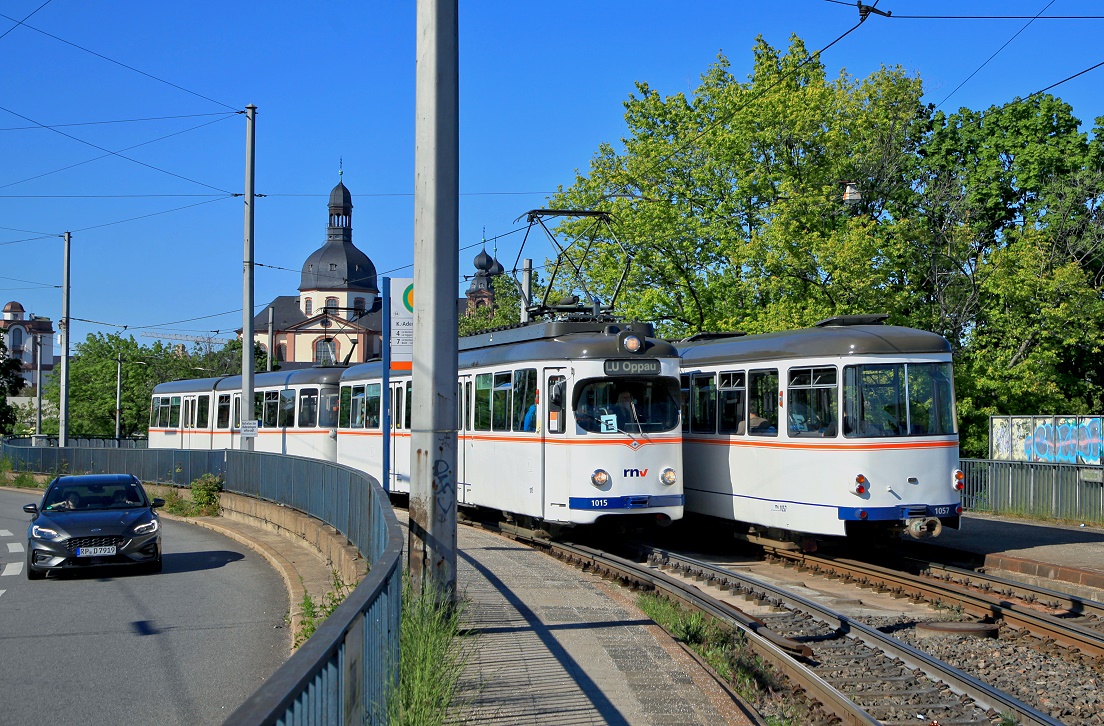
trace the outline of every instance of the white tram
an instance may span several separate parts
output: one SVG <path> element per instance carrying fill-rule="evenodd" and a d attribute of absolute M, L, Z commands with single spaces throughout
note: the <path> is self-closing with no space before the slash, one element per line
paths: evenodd
<path fill-rule="evenodd" d="M 844 316 L 826 320 L 809 329 L 681 343 L 686 510 L 736 521 L 750 537 L 803 539 L 811 535 L 849 535 L 906 530 L 915 537 L 938 536 L 943 526 L 958 529 L 963 481 L 959 460 L 950 345 L 942 336 L 914 329 L 875 324 L 886 316 Z"/>
<path fill-rule="evenodd" d="M 254 418 L 259 422 L 254 450 L 335 461 L 337 448 L 336 433 L 339 378 L 344 368 L 314 368 L 297 370 L 257 373 L 254 379 Z M 240 447 L 241 411 L 241 376 L 174 381 L 155 386 L 152 396 L 149 441 L 149 448 L 210 449 L 235 449 Z"/>
<path fill-rule="evenodd" d="M 607 515 L 643 515 L 662 524 L 681 518 L 683 511 L 677 353 L 671 344 L 650 338 L 652 326 L 643 324 L 622 325 L 561 321 L 533 324 L 460 339 L 458 369 L 458 503 L 462 506 L 482 507 L 553 525 L 589 524 Z M 382 471 L 381 362 L 352 366 L 342 375 L 338 429 L 338 462 L 378 475 Z M 391 371 L 390 491 L 409 493 L 411 386 L 410 371 Z"/>

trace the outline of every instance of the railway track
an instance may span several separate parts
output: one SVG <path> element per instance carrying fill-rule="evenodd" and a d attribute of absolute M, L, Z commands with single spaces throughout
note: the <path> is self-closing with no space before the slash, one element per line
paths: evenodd
<path fill-rule="evenodd" d="M 810 555 L 788 550 L 768 550 L 768 558 L 788 563 L 801 570 L 840 578 L 859 585 L 943 606 L 959 608 L 967 614 L 991 622 L 1002 622 L 1015 629 L 1031 634 L 1045 643 L 1056 643 L 1083 656 L 1088 661 L 1104 665 L 1104 604 L 994 576 L 931 562 L 914 561 L 914 566 L 923 576 L 912 575 L 896 569 L 849 559 Z"/>
<path fill-rule="evenodd" d="M 1061 723 L 1018 699 L 869 626 L 813 602 L 747 576 L 652 547 L 642 546 L 634 560 L 584 545 L 550 541 L 506 525 L 496 529 L 545 550 L 564 561 L 628 587 L 660 592 L 745 633 L 751 648 L 789 680 L 795 691 L 814 704 L 810 721 L 855 724 L 992 724 L 1011 717 L 1019 724 L 1057 724 Z M 686 577 L 777 607 L 776 615 L 753 617 L 695 583 L 687 582 Z"/>

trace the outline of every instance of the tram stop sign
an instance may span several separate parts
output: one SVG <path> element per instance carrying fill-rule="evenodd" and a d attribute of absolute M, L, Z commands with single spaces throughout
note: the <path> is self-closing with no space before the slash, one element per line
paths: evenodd
<path fill-rule="evenodd" d="M 258 420 L 243 420 L 241 423 L 241 436 L 247 438 L 256 438 L 258 434 Z"/>

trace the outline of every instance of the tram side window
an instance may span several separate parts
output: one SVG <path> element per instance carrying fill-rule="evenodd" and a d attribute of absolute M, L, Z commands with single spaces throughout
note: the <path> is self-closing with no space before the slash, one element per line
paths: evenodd
<path fill-rule="evenodd" d="M 241 425 L 241 399 L 240 394 L 234 396 L 233 403 L 233 429 L 240 429 Z"/>
<path fill-rule="evenodd" d="M 168 424 L 170 428 L 174 428 L 178 427 L 180 423 L 181 401 L 181 397 L 177 396 L 172 396 L 169 409 L 169 420 Z"/>
<path fill-rule="evenodd" d="M 513 430 L 535 432 L 537 428 L 538 415 L 536 406 L 538 385 L 537 373 L 536 369 L 514 370 L 513 387 Z"/>
<path fill-rule="evenodd" d="M 187 429 L 192 428 L 192 423 L 191 419 L 192 415 L 192 410 L 194 399 L 189 398 L 185 398 L 183 402 L 183 413 L 182 428 Z"/>
<path fill-rule="evenodd" d="M 680 394 L 682 428 L 683 432 L 690 432 L 690 375 L 681 375 L 680 382 L 681 396 Z"/>
<path fill-rule="evenodd" d="M 393 429 L 402 429 L 403 425 L 402 414 L 404 409 L 403 402 L 403 387 L 399 385 L 393 389 L 392 402 L 392 419 L 391 423 Z"/>
<path fill-rule="evenodd" d="M 691 415 L 691 431 L 698 433 L 716 433 L 717 393 L 714 374 L 692 376 L 691 395 L 692 406 Z"/>
<path fill-rule="evenodd" d="M 546 406 L 548 421 L 547 432 L 552 433 L 564 433 L 566 420 L 564 403 L 566 384 L 566 377 L 561 375 L 549 376 L 546 400 Z"/>
<path fill-rule="evenodd" d="M 207 394 L 197 399 L 197 404 L 196 427 L 203 429 L 208 428 L 209 422 L 210 397 Z"/>
<path fill-rule="evenodd" d="M 261 426 L 273 428 L 279 426 L 279 412 L 281 400 L 280 391 L 264 391 L 263 420 Z"/>
<path fill-rule="evenodd" d="M 407 381 L 405 385 L 406 396 L 405 407 L 404 429 L 410 429 L 412 422 L 412 381 Z"/>
<path fill-rule="evenodd" d="M 474 429 L 478 431 L 489 431 L 491 427 L 491 391 L 493 383 L 493 374 L 477 374 L 475 384 Z"/>
<path fill-rule="evenodd" d="M 353 428 L 364 428 L 364 424 L 365 410 L 364 406 L 365 400 L 365 385 L 354 385 L 352 389 L 351 404 L 351 416 L 350 426 Z"/>
<path fill-rule="evenodd" d="M 321 428 L 335 428 L 338 422 L 339 402 L 339 395 L 337 391 L 333 390 L 328 390 L 320 393 L 320 402 L 318 416 L 318 426 Z"/>
<path fill-rule="evenodd" d="M 777 436 L 778 420 L 778 393 L 779 379 L 777 370 L 759 370 L 748 372 L 748 402 L 749 414 L 747 424 L 749 434 L 761 436 Z"/>
<path fill-rule="evenodd" d="M 464 382 L 463 409 L 463 430 L 469 430 L 471 423 L 472 399 L 472 382 L 469 380 Z"/>
<path fill-rule="evenodd" d="M 838 398 L 838 386 L 836 367 L 821 367 L 819 368 L 794 368 L 789 371 L 788 406 L 787 418 L 789 435 L 793 437 L 833 437 L 837 436 Z"/>
<path fill-rule="evenodd" d="M 300 428 L 312 428 L 316 425 L 318 401 L 318 389 L 312 388 L 300 389 L 299 396 L 299 403 L 297 425 Z"/>
<path fill-rule="evenodd" d="M 216 427 L 219 429 L 226 429 L 230 428 L 230 394 L 219 394 L 218 398 Z"/>
<path fill-rule="evenodd" d="M 367 428 L 380 429 L 381 398 L 381 384 L 375 383 L 365 385 L 365 422 Z"/>
<path fill-rule="evenodd" d="M 294 426 L 295 422 L 295 390 L 280 390 L 279 397 L 278 427 L 284 428 Z"/>
<path fill-rule="evenodd" d="M 338 424 L 340 428 L 348 428 L 350 421 L 351 393 L 351 387 L 347 386 L 343 386 L 340 390 L 339 419 Z"/>
<path fill-rule="evenodd" d="M 511 395 L 512 391 L 511 382 L 511 376 L 509 372 L 494 374 L 494 387 L 492 399 L 492 431 L 510 431 Z"/>
<path fill-rule="evenodd" d="M 744 434 L 746 430 L 745 423 L 746 389 L 745 373 L 741 371 L 728 371 L 719 373 L 719 413 L 718 432 L 729 434 Z"/>

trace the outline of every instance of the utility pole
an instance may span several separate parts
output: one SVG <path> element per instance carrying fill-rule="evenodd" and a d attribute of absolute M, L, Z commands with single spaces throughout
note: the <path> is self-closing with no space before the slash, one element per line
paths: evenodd
<path fill-rule="evenodd" d="M 115 437 L 117 444 L 121 436 L 121 369 L 122 363 L 121 352 L 116 357 L 117 367 L 116 402 L 115 411 Z"/>
<path fill-rule="evenodd" d="M 62 317 L 60 323 L 62 339 L 61 371 L 60 376 L 59 426 L 59 447 L 68 447 L 69 370 L 70 316 L 70 260 L 71 234 L 67 230 L 64 234 L 63 261 L 63 286 Z"/>
<path fill-rule="evenodd" d="M 273 355 L 274 333 L 274 310 L 272 306 L 268 307 L 268 323 L 267 346 L 267 371 L 272 371 L 273 367 Z"/>
<path fill-rule="evenodd" d="M 409 570 L 416 592 L 428 586 L 446 603 L 455 600 L 457 551 L 456 394 L 458 344 L 456 297 L 458 263 L 458 0 L 418 0 L 416 61 L 415 248 L 413 384 L 412 397 Z"/>
<path fill-rule="evenodd" d="M 41 357 L 42 353 L 41 338 L 41 333 L 34 334 L 36 366 L 36 415 L 35 436 L 41 435 L 42 410 L 42 364 Z"/>
<path fill-rule="evenodd" d="M 254 288 L 254 226 L 255 116 L 257 107 L 250 103 L 246 108 L 246 148 L 244 201 L 245 205 L 244 226 L 243 293 L 242 372 L 241 421 L 253 420 L 255 416 L 253 387 L 254 381 Z M 253 450 L 254 438 L 242 435 L 240 439 L 240 449 L 245 450 Z"/>

